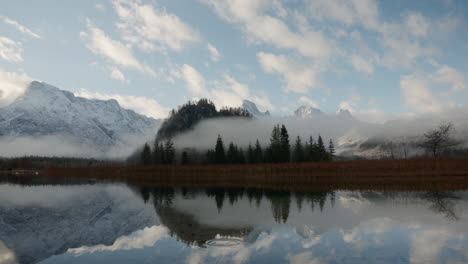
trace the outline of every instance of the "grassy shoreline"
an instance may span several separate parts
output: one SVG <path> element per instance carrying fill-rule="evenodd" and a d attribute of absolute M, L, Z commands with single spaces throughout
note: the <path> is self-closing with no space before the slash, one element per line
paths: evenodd
<path fill-rule="evenodd" d="M 110 180 L 134 184 L 157 186 L 188 187 L 244 187 L 301 190 L 359 189 L 406 190 L 445 190 L 468 189 L 468 159 L 412 159 L 408 160 L 387 160 L 357 161 L 314 163 L 256 164 L 252 165 L 188 165 L 184 166 L 176 165 L 164 166 L 160 165 L 95 168 L 49 168 L 42 171 L 43 174 L 53 177 L 59 177 Z"/>

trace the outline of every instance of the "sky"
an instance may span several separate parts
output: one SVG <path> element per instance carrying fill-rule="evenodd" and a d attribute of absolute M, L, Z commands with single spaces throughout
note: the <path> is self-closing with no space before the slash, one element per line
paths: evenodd
<path fill-rule="evenodd" d="M 268 110 L 275 115 L 289 115 L 301 105 L 312 106 L 331 113 L 343 108 L 368 122 L 382 122 L 396 117 L 438 113 L 466 106 L 468 99 L 468 28 L 467 24 L 468 1 L 462 0 L 389 1 L 375 0 L 144 0 L 65 1 L 49 0 L 34 1 L 2 1 L 0 11 L 0 106 L 5 106 L 21 93 L 29 80 L 40 80 L 87 98 L 115 99 L 124 107 L 155 118 L 164 118 L 170 110 L 192 99 L 209 98 L 218 106 L 240 106 L 244 98 L 255 102 L 261 110 Z"/>

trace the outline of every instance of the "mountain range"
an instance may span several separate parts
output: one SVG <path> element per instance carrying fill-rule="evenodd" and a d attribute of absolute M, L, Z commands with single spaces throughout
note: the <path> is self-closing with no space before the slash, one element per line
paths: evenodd
<path fill-rule="evenodd" d="M 18 97 L 13 103 L 0 109 L 0 136 L 2 143 L 15 140 L 19 138 L 34 138 L 53 137 L 59 139 L 50 144 L 58 145 L 62 142 L 71 145 L 75 144 L 93 149 L 94 153 L 105 154 L 116 147 L 125 149 L 132 148 L 150 138 L 154 136 L 161 121 L 135 113 L 133 110 L 123 109 L 116 100 L 98 100 L 76 97 L 73 93 L 63 90 L 42 82 L 32 81 L 23 96 Z M 49 146 L 54 149 L 61 146 Z"/>
<path fill-rule="evenodd" d="M 42 82 L 32 81 L 22 96 L 18 97 L 13 103 L 0 109 L 0 156 L 21 156 L 28 155 L 104 157 L 126 157 L 145 142 L 154 138 L 162 122 L 121 107 L 116 100 L 100 100 L 77 97 L 72 93 Z M 343 109 L 331 114 L 310 106 L 301 106 L 290 115 L 281 117 L 271 116 L 269 111 L 261 112 L 252 101 L 244 100 L 241 107 L 253 116 L 253 120 L 242 121 L 227 119 L 220 125 L 218 120 L 203 120 L 192 129 L 184 133 L 185 139 L 184 143 L 196 141 L 191 147 L 210 146 L 211 142 L 218 134 L 225 135 L 227 139 L 243 144 L 247 144 L 258 137 L 263 144 L 268 144 L 268 132 L 275 123 L 285 123 L 291 130 L 292 139 L 299 135 L 307 140 L 310 134 L 315 137 L 321 133 L 327 139 L 333 139 L 338 153 L 344 155 L 371 157 L 379 156 L 388 151 L 386 144 L 390 142 L 397 145 L 416 140 L 416 136 L 421 135 L 439 121 L 426 118 L 393 120 L 383 124 L 366 123 L 356 118 L 347 110 Z M 468 124 L 465 120 L 458 132 L 468 131 Z M 190 134 L 197 136 L 195 141 Z"/>

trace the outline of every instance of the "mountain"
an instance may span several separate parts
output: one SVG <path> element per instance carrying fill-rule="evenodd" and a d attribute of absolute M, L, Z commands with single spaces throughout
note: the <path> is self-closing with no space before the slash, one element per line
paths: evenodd
<path fill-rule="evenodd" d="M 45 137 L 56 137 L 69 144 L 77 144 L 82 147 L 87 146 L 100 153 L 105 153 L 116 147 L 130 148 L 136 146 L 155 133 L 160 121 L 138 114 L 131 110 L 121 108 L 116 100 L 99 100 L 76 97 L 73 93 L 63 90 L 42 82 L 32 81 L 24 95 L 20 96 L 11 104 L 0 109 L 0 138 L 10 140 L 27 137 L 35 139 Z"/>
<path fill-rule="evenodd" d="M 257 108 L 256 104 L 248 100 L 243 100 L 242 104 L 242 108 L 249 112 L 251 114 L 255 117 L 260 118 L 266 117 L 270 117 L 270 115 L 269 111 L 262 112 Z"/>
<path fill-rule="evenodd" d="M 303 118 L 307 118 L 323 114 L 323 112 L 319 109 L 312 107 L 302 106 L 300 107 L 294 111 L 293 115 L 294 117 Z"/>
<path fill-rule="evenodd" d="M 5 194 L 0 195 L 0 251 L 4 242 L 7 251 L 17 258 L 18 263 L 37 263 L 51 256 L 61 254 L 72 248 L 97 245 L 112 245 L 116 239 L 141 229 L 160 224 L 152 204 L 147 204 L 126 186 L 96 184 L 98 185 L 83 185 L 53 186 L 49 185 L 39 186 L 0 185 L 1 191 L 9 193 L 11 197 L 7 198 Z M 4 263 L 2 257 L 0 263 Z"/>

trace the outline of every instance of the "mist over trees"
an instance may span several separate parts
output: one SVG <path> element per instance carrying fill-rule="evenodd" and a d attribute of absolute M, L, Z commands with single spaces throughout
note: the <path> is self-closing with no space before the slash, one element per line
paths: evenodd
<path fill-rule="evenodd" d="M 207 99 L 201 99 L 196 102 L 192 100 L 181 106 L 177 110 L 172 110 L 169 117 L 161 125 L 156 136 L 156 141 L 161 141 L 175 136 L 180 133 L 187 131 L 191 129 L 202 120 L 212 118 L 234 117 L 251 118 L 251 114 L 243 108 L 221 108 L 218 112 L 213 102 Z"/>
<path fill-rule="evenodd" d="M 262 146 L 257 139 L 254 145 L 251 142 L 245 150 L 233 142 L 225 144 L 221 135 L 217 136 L 214 146 L 214 148 L 208 149 L 204 155 L 194 151 L 185 150 L 177 151 L 169 138 L 164 143 L 155 141 L 152 151 L 148 143 L 143 147 L 139 163 L 145 165 L 156 165 L 160 164 L 164 165 L 175 164 L 245 164 L 272 163 L 305 162 L 316 162 L 333 161 L 335 153 L 333 141 L 330 138 L 328 147 L 327 149 L 320 134 L 315 142 L 312 136 L 303 143 L 301 137 L 297 136 L 293 146 L 291 146 L 288 131 L 285 125 L 278 124 L 273 127 L 270 138 L 270 143 L 266 146 Z M 180 154 L 180 159 L 175 158 L 178 151 Z"/>

